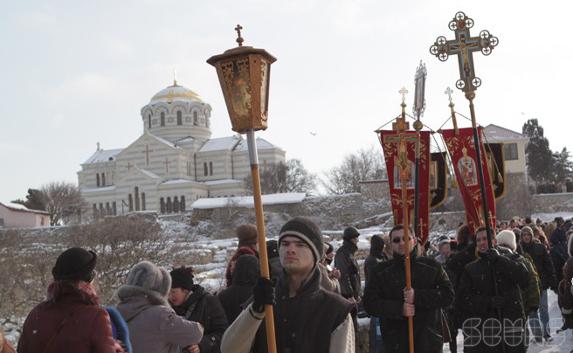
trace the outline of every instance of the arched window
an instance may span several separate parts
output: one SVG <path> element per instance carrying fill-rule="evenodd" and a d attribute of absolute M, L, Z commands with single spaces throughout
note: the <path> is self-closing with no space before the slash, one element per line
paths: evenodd
<path fill-rule="evenodd" d="M 149 114 L 148 117 L 148 129 L 151 129 L 152 124 L 151 119 L 151 114 Z"/>
<path fill-rule="evenodd" d="M 179 211 L 179 201 L 177 196 L 175 196 L 173 202 L 173 211 L 174 213 L 178 213 Z"/>
<path fill-rule="evenodd" d="M 138 211 L 140 210 L 140 198 L 139 191 L 138 187 L 134 187 L 135 203 L 135 210 Z"/>
<path fill-rule="evenodd" d="M 99 187 L 100 187 L 100 177 L 99 173 L 96 173 L 96 186 Z"/>
<path fill-rule="evenodd" d="M 165 113 L 163 112 L 161 112 L 160 117 L 160 124 L 163 128 L 165 125 Z"/>
<path fill-rule="evenodd" d="M 102 173 L 101 176 L 101 180 L 102 180 L 101 182 L 102 186 L 106 186 L 105 173 Z"/>
<path fill-rule="evenodd" d="M 213 163 L 211 162 L 209 162 L 209 175 L 212 176 L 213 174 Z"/>
<path fill-rule="evenodd" d="M 172 211 L 172 205 L 171 198 L 169 197 L 167 197 L 166 212 L 167 213 L 171 213 Z"/>
<path fill-rule="evenodd" d="M 114 216 L 118 215 L 117 214 L 117 206 L 115 201 L 113 201 L 112 204 L 112 211 Z"/>
<path fill-rule="evenodd" d="M 99 218 L 97 205 L 95 204 L 92 205 L 93 209 L 93 215 L 94 219 L 95 219 Z"/>
<path fill-rule="evenodd" d="M 177 125 L 182 125 L 182 113 L 181 111 L 177 111 Z"/>
<path fill-rule="evenodd" d="M 206 123 L 206 127 L 209 128 L 210 126 L 210 120 L 208 116 L 206 114 L 206 120 L 205 118 Z"/>
<path fill-rule="evenodd" d="M 129 211 L 132 212 L 133 210 L 133 199 L 132 194 L 129 194 L 128 197 L 128 201 Z"/>
<path fill-rule="evenodd" d="M 193 125 L 196 126 L 198 125 L 198 115 L 196 111 L 194 111 L 193 114 Z"/>
<path fill-rule="evenodd" d="M 208 174 L 208 167 L 207 162 L 204 162 L 204 176 L 207 176 Z"/>
<path fill-rule="evenodd" d="M 99 211 L 100 217 L 103 217 L 105 215 L 103 205 L 102 203 L 99 203 Z"/>
<path fill-rule="evenodd" d="M 163 197 L 161 197 L 160 200 L 160 211 L 163 215 L 166 211 L 166 208 L 165 201 Z"/>
<path fill-rule="evenodd" d="M 106 215 L 111 215 L 112 213 L 111 207 L 109 202 L 106 202 Z"/>
<path fill-rule="evenodd" d="M 143 191 L 141 194 L 141 206 L 142 206 L 141 208 L 144 212 L 146 209 L 146 203 L 145 194 Z"/>
<path fill-rule="evenodd" d="M 185 212 L 186 208 L 185 200 L 185 196 L 181 196 L 180 204 L 180 208 L 181 212 Z"/>

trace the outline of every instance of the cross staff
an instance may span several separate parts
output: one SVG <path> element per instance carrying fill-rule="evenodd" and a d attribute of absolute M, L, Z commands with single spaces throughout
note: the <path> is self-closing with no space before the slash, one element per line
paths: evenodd
<path fill-rule="evenodd" d="M 423 127 L 420 117 L 425 109 L 425 82 L 427 74 L 426 66 L 420 60 L 420 64 L 416 71 L 415 78 L 415 96 L 413 110 L 416 116 L 416 120 L 413 125 L 416 132 L 415 155 L 415 174 L 414 183 L 415 187 L 414 200 L 414 233 L 421 238 L 425 238 L 421 233 L 421 228 L 419 224 L 419 206 L 420 202 L 419 197 L 419 179 L 420 157 L 420 132 Z"/>
<path fill-rule="evenodd" d="M 454 132 L 457 136 L 459 132 L 457 124 L 457 119 L 455 114 L 454 105 L 452 97 L 453 91 L 450 87 L 447 87 L 444 93 L 444 94 L 448 95 L 450 111 L 451 111 L 451 117 L 454 127 Z"/>
<path fill-rule="evenodd" d="M 458 55 L 458 59 L 460 78 L 456 83 L 456 87 L 464 92 L 469 102 L 473 132 L 474 142 L 474 147 L 476 152 L 477 166 L 483 210 L 483 222 L 486 229 L 488 245 L 490 249 L 493 247 L 492 238 L 492 228 L 490 222 L 490 212 L 487 199 L 484 176 L 482 168 L 481 151 L 481 144 L 479 138 L 473 101 L 475 97 L 475 91 L 481 84 L 481 80 L 475 76 L 472 52 L 480 50 L 485 55 L 489 55 L 499 42 L 497 37 L 491 35 L 487 30 L 481 31 L 479 37 L 471 37 L 469 29 L 473 27 L 474 21 L 462 12 L 458 12 L 449 24 L 449 28 L 455 32 L 456 39 L 448 41 L 444 36 L 438 37 L 435 43 L 430 48 L 430 53 L 438 57 L 439 61 L 446 61 L 450 54 Z M 495 271 L 492 271 L 492 278 L 494 293 L 497 297 L 499 294 Z M 500 320 L 502 319 L 501 309 L 497 309 L 497 313 Z M 502 352 L 506 352 L 505 344 L 501 344 Z"/>
<path fill-rule="evenodd" d="M 455 32 L 455 40 L 447 40 L 442 36 L 438 37 L 436 41 L 430 48 L 430 53 L 438 57 L 439 61 L 446 61 L 450 54 L 458 55 L 458 59 L 460 78 L 456 83 L 456 87 L 462 90 L 469 102 L 472 124 L 478 174 L 480 185 L 484 222 L 486 228 L 489 249 L 493 247 L 492 240 L 492 230 L 489 217 L 489 209 L 486 194 L 485 182 L 482 168 L 481 151 L 473 101 L 475 97 L 475 91 L 481 84 L 481 80 L 475 76 L 472 52 L 481 50 L 484 55 L 489 55 L 499 42 L 498 38 L 493 36 L 486 30 L 481 31 L 479 37 L 471 37 L 469 29 L 473 27 L 474 21 L 462 12 L 458 12 L 449 24 L 449 28 Z"/>
<path fill-rule="evenodd" d="M 410 178 L 410 162 L 407 155 L 407 151 L 406 138 L 405 134 L 401 133 L 398 136 L 399 140 L 398 157 L 400 171 L 399 176 L 401 183 L 402 212 L 403 216 L 402 223 L 404 231 L 403 234 L 405 251 L 404 264 L 405 262 L 406 288 L 408 290 L 412 289 L 411 278 L 410 241 L 409 230 L 409 221 L 407 197 L 407 184 Z M 414 335 L 413 316 L 408 316 L 408 328 L 409 350 L 410 353 L 414 353 Z"/>

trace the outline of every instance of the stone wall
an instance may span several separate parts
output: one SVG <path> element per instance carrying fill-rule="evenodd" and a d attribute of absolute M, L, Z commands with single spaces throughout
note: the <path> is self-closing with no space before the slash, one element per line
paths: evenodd
<path fill-rule="evenodd" d="M 570 193 L 544 194 L 537 194 L 532 196 L 532 208 L 533 212 L 543 212 L 547 213 L 558 212 L 573 212 L 573 193 L 569 192 Z"/>

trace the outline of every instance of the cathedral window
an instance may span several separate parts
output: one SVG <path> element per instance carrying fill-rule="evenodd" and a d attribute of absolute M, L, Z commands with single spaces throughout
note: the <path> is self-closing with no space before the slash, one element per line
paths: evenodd
<path fill-rule="evenodd" d="M 129 212 L 132 212 L 133 210 L 133 199 L 132 194 L 129 194 L 128 196 L 128 200 Z"/>
<path fill-rule="evenodd" d="M 105 215 L 103 205 L 102 203 L 99 203 L 99 213 L 100 217 L 103 217 Z"/>
<path fill-rule="evenodd" d="M 209 128 L 210 126 L 210 120 L 207 116 L 205 120 L 206 122 L 206 127 Z"/>
<path fill-rule="evenodd" d="M 96 186 L 99 187 L 100 187 L 100 177 L 99 173 L 96 173 Z"/>
<path fill-rule="evenodd" d="M 163 215 L 166 211 L 166 208 L 165 201 L 163 197 L 161 197 L 160 200 L 160 211 Z"/>
<path fill-rule="evenodd" d="M 117 214 L 117 206 L 115 201 L 113 201 L 112 204 L 112 211 L 114 216 L 118 215 Z"/>
<path fill-rule="evenodd" d="M 101 182 L 102 186 L 105 186 L 106 185 L 105 174 L 106 173 L 102 173 L 101 176 Z"/>
<path fill-rule="evenodd" d="M 145 211 L 146 209 L 146 200 L 145 196 L 146 196 L 144 192 L 142 192 L 141 195 L 141 204 L 142 208 L 141 206 L 142 211 Z"/>
<path fill-rule="evenodd" d="M 165 125 L 165 113 L 163 112 L 161 112 L 160 117 L 160 124 L 163 128 Z"/>
<path fill-rule="evenodd" d="M 138 187 L 134 187 L 135 203 L 135 210 L 138 211 L 140 210 L 140 198 L 139 191 Z"/>
<path fill-rule="evenodd" d="M 182 125 L 182 113 L 181 111 L 177 111 L 177 125 Z"/>
<path fill-rule="evenodd" d="M 208 176 L 208 167 L 207 162 L 204 162 L 204 176 Z"/>
<path fill-rule="evenodd" d="M 171 198 L 169 197 L 167 197 L 166 209 L 166 213 L 171 213 L 172 211 L 172 205 Z"/>
<path fill-rule="evenodd" d="M 209 175 L 212 176 L 213 174 L 213 163 L 211 162 L 209 162 Z"/>
<path fill-rule="evenodd" d="M 95 203 L 92 205 L 93 209 L 93 215 L 94 219 L 97 219 L 98 217 L 98 211 L 97 206 Z"/>
<path fill-rule="evenodd" d="M 111 207 L 109 202 L 106 202 L 106 215 L 110 215 L 112 214 Z"/>
<path fill-rule="evenodd" d="M 174 213 L 178 213 L 179 211 L 179 205 L 180 207 L 179 201 L 177 196 L 175 196 L 173 202 L 173 211 Z"/>
<path fill-rule="evenodd" d="M 181 196 L 180 203 L 180 208 L 181 212 L 185 212 L 186 208 L 185 200 L 185 196 Z"/>
<path fill-rule="evenodd" d="M 151 118 L 151 114 L 149 114 L 148 117 L 148 129 L 151 129 L 152 123 Z"/>
<path fill-rule="evenodd" d="M 198 114 L 195 110 L 193 113 L 193 125 L 196 126 L 198 125 Z"/>

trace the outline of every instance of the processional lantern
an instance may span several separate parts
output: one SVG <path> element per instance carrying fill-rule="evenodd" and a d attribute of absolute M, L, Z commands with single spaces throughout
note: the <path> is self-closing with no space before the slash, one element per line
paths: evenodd
<path fill-rule="evenodd" d="M 241 36 L 242 27 L 238 24 L 235 29 L 238 36 L 236 40 L 238 47 L 227 50 L 222 54 L 213 56 L 206 61 L 217 69 L 216 70 L 232 125 L 232 130 L 238 133 L 247 135 L 247 144 L 249 155 L 253 188 L 253 196 L 258 237 L 258 241 L 261 276 L 266 279 L 270 279 L 266 242 L 264 218 L 260 181 L 258 154 L 255 136 L 255 131 L 267 129 L 267 125 L 270 71 L 270 65 L 277 60 L 265 50 L 242 45 L 244 40 Z M 276 348 L 273 307 L 267 304 L 265 308 L 265 323 L 267 339 L 268 353 L 277 353 Z"/>
<path fill-rule="evenodd" d="M 239 133 L 245 133 L 249 131 L 265 130 L 267 126 L 268 102 L 271 64 L 277 60 L 265 50 L 242 45 L 244 40 L 241 36 L 242 26 L 238 25 L 235 29 L 238 34 L 237 42 L 239 46 L 228 50 L 221 54 L 213 56 L 206 61 L 215 67 L 232 124 L 232 130 Z"/>

